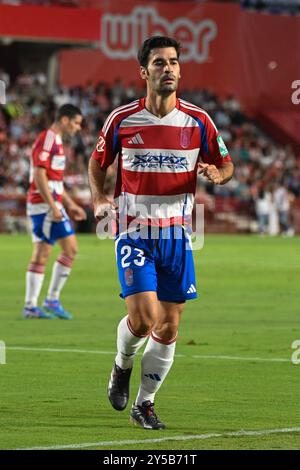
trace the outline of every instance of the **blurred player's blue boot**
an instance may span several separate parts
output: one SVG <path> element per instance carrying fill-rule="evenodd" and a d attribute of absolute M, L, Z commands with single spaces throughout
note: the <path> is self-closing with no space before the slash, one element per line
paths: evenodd
<path fill-rule="evenodd" d="M 108 397 L 112 405 L 116 410 L 121 411 L 125 409 L 127 405 L 129 397 L 129 384 L 132 368 L 128 369 L 122 369 L 115 364 L 112 370 L 111 376 L 108 387 Z"/>
<path fill-rule="evenodd" d="M 61 319 L 69 320 L 73 319 L 71 313 L 67 312 L 60 303 L 59 300 L 51 300 L 45 299 L 43 306 L 47 312 L 48 312 Z"/>
<path fill-rule="evenodd" d="M 34 307 L 30 308 L 28 307 L 24 307 L 23 314 L 24 318 L 27 319 L 51 319 L 55 318 L 54 315 L 46 313 L 41 309 L 38 307 Z"/>
<path fill-rule="evenodd" d="M 151 403 L 149 400 L 142 403 L 142 407 L 134 404 L 133 403 L 130 415 L 130 419 L 133 424 L 139 425 L 145 429 L 151 429 L 156 430 L 165 429 L 166 426 L 161 422 L 159 418 L 156 414 L 154 408 L 154 403 Z"/>

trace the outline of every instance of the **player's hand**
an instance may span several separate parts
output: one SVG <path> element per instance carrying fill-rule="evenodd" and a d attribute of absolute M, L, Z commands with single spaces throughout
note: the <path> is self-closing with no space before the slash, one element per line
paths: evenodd
<path fill-rule="evenodd" d="M 52 220 L 57 223 L 62 221 L 63 217 L 63 216 L 60 209 L 56 206 L 55 205 L 52 209 Z"/>
<path fill-rule="evenodd" d="M 68 209 L 70 216 L 73 220 L 78 221 L 86 220 L 87 216 L 86 213 L 82 207 L 76 204 L 73 205 L 68 208 Z"/>
<path fill-rule="evenodd" d="M 211 182 L 215 184 L 220 184 L 223 180 L 223 178 L 219 170 L 215 165 L 211 165 L 203 163 L 198 163 L 198 173 L 203 175 L 205 177 Z"/>
<path fill-rule="evenodd" d="M 106 212 L 110 218 L 115 219 L 116 219 L 116 214 L 117 206 L 114 202 L 107 199 L 107 198 L 104 197 L 94 201 L 94 215 L 97 220 L 101 220 L 104 216 Z"/>

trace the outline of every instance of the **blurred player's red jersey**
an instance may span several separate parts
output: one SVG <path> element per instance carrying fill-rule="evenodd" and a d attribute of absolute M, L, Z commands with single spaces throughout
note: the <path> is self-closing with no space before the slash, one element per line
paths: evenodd
<path fill-rule="evenodd" d="M 62 202 L 62 194 L 64 189 L 63 184 L 63 177 L 66 159 L 63 147 L 61 136 L 57 134 L 50 129 L 48 129 L 40 133 L 33 146 L 32 151 L 30 174 L 30 185 L 27 198 L 27 212 L 29 216 L 46 212 L 49 208 L 48 204 L 42 198 L 33 178 L 34 168 L 38 167 L 42 167 L 46 169 L 46 174 L 50 191 L 55 201 Z"/>

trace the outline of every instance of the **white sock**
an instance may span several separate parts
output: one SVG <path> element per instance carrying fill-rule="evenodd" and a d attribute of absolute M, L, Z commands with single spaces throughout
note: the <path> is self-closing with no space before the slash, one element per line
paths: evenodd
<path fill-rule="evenodd" d="M 141 364 L 141 383 L 135 403 L 139 406 L 141 406 L 143 402 L 149 400 L 153 403 L 155 395 L 164 381 L 173 363 L 174 359 L 176 341 L 176 337 L 167 343 L 162 341 L 158 336 L 152 333 L 144 352 Z"/>
<path fill-rule="evenodd" d="M 120 322 L 118 326 L 117 335 L 117 355 L 115 359 L 115 363 L 121 368 L 124 369 L 132 368 L 133 364 L 134 357 L 137 352 L 142 346 L 148 338 L 148 335 L 143 336 L 139 336 L 135 334 L 131 326 L 128 316 L 125 316 Z"/>
<path fill-rule="evenodd" d="M 57 259 L 53 266 L 51 279 L 47 296 L 47 299 L 51 301 L 58 300 L 62 289 L 71 271 L 72 264 L 74 259 L 70 257 L 63 253 L 57 258 Z"/>
<path fill-rule="evenodd" d="M 37 263 L 30 263 L 27 270 L 26 275 L 26 285 L 25 302 L 25 306 L 29 308 L 36 307 L 38 299 L 42 286 L 44 278 L 44 274 L 45 266 Z"/>

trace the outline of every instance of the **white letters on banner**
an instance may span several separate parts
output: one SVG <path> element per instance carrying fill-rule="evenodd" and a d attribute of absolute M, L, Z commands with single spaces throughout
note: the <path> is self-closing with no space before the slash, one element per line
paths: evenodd
<path fill-rule="evenodd" d="M 181 17 L 171 21 L 165 18 L 161 17 L 154 7 L 136 6 L 129 15 L 108 13 L 103 15 L 101 21 L 101 49 L 104 54 L 110 58 L 128 60 L 136 57 L 137 51 L 145 39 L 151 36 L 158 35 L 169 36 L 178 40 L 182 46 L 181 56 L 180 57 L 182 62 L 194 61 L 198 63 L 202 63 L 206 62 L 209 56 L 209 50 L 210 42 L 217 36 L 217 25 L 212 19 L 206 19 L 195 22 L 185 17 Z"/>

